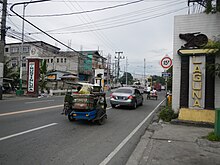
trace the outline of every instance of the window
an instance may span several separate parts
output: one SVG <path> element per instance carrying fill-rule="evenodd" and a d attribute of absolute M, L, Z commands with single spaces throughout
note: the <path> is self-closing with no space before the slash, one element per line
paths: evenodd
<path fill-rule="evenodd" d="M 11 60 L 13 61 L 17 61 L 19 59 L 16 57 L 12 57 Z"/>
<path fill-rule="evenodd" d="M 17 63 L 16 62 L 12 62 L 12 67 L 16 67 L 17 65 Z"/>
<path fill-rule="evenodd" d="M 16 53 L 20 51 L 19 50 L 18 47 L 12 47 L 11 50 L 12 53 Z"/>
<path fill-rule="evenodd" d="M 66 63 L 66 58 L 64 58 L 64 63 Z"/>
<path fill-rule="evenodd" d="M 51 59 L 51 63 L 53 63 L 53 59 Z"/>
<path fill-rule="evenodd" d="M 59 58 L 57 58 L 57 63 L 59 63 Z"/>
<path fill-rule="evenodd" d="M 128 93 L 128 94 L 132 93 L 132 90 L 130 89 L 119 89 L 114 92 L 116 93 Z"/>
<path fill-rule="evenodd" d="M 51 62 L 49 61 L 51 60 L 47 59 L 47 63 Z"/>
<path fill-rule="evenodd" d="M 61 63 L 63 63 L 63 58 L 61 58 Z"/>
<path fill-rule="evenodd" d="M 26 62 L 24 63 L 22 63 L 22 67 L 26 67 Z"/>
<path fill-rule="evenodd" d="M 24 48 L 23 46 L 23 52 L 28 53 L 29 51 L 29 47 L 25 46 Z"/>
<path fill-rule="evenodd" d="M 9 52 L 9 48 L 5 48 L 5 52 Z"/>

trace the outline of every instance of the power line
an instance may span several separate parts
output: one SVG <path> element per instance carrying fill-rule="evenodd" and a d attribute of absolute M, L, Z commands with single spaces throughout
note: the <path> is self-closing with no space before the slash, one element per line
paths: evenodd
<path fill-rule="evenodd" d="M 103 43 L 112 50 L 115 51 L 111 48 L 113 47 L 108 44 L 107 43 L 105 38 L 107 37 L 104 37 L 101 33 L 95 32 L 93 32 L 94 34 L 97 38 L 103 40 L 101 41 L 105 41 Z M 82 16 L 83 19 L 82 20 L 79 16 L 80 20 L 84 23 L 88 21 L 87 20 L 86 17 L 84 17 L 81 13 L 80 16 Z M 73 6 L 76 10 L 76 7 L 72 4 L 74 3 L 70 2 L 71 6 Z M 79 9 L 83 10 L 83 9 L 77 2 L 76 4 L 81 8 Z M 86 12 L 86 16 L 91 20 L 92 22 L 92 20 Z M 94 26 L 95 27 L 96 27 L 95 23 Z M 72 10 L 71 7 L 70 9 Z M 69 3 L 69 0 L 68 1 Z"/>
<path fill-rule="evenodd" d="M 101 8 L 90 10 L 83 11 L 77 12 L 68 13 L 56 14 L 52 14 L 36 15 L 26 15 L 26 17 L 53 17 L 64 16 L 73 15 L 80 14 L 89 13 L 101 11 L 106 10 L 112 9 L 125 6 L 138 3 L 141 2 L 145 1 L 143 0 L 136 0 L 138 1 L 134 1 L 130 2 L 117 5 L 107 7 Z M 52 0 L 46 0 L 42 1 L 33 1 L 35 2 L 39 2 L 50 1 Z M 20 2 L 19 4 L 21 4 Z"/>
<path fill-rule="evenodd" d="M 50 33 L 51 34 L 66 34 L 79 33 L 83 33 L 87 32 L 96 31 L 110 29 L 120 27 L 129 25 L 138 23 L 142 22 L 156 18 L 171 14 L 182 10 L 187 8 L 189 7 L 185 7 L 183 8 L 182 8 L 175 10 L 165 13 L 157 14 L 159 15 L 152 16 L 148 18 L 146 18 L 146 17 L 139 20 L 137 20 L 135 19 L 129 22 L 125 23 L 120 23 L 117 25 L 109 26 L 101 28 L 93 29 L 78 31 L 66 32 Z M 35 32 L 34 34 L 36 34 Z"/>
<path fill-rule="evenodd" d="M 180 2 L 176 3 L 173 2 L 169 3 L 168 3 L 152 7 L 151 7 L 136 11 L 123 14 L 107 18 L 98 20 L 84 24 L 80 24 L 72 26 L 65 27 L 61 28 L 51 29 L 53 30 L 48 30 L 45 32 L 51 32 L 65 29 L 77 27 L 81 29 L 83 28 L 81 27 L 94 23 L 102 23 L 106 25 L 107 23 L 111 24 L 115 24 L 115 21 L 122 23 L 123 20 L 127 18 L 130 19 L 133 17 L 135 17 L 139 16 L 139 15 L 143 16 L 143 14 L 151 13 L 157 11 L 164 9 L 166 9 L 171 6 L 174 5 L 182 4 L 184 2 Z M 38 32 L 34 32 L 30 34 L 36 34 L 40 32 Z M 134 18 L 136 19 L 138 18 Z M 173 3 L 175 4 L 172 4 Z"/>
<path fill-rule="evenodd" d="M 79 55 L 85 56 L 80 52 L 79 52 L 65 44 L 60 41 L 54 37 L 44 31 L 32 23 L 21 16 L 13 10 L 13 7 L 19 5 L 32 3 L 36 3 L 40 2 L 51 1 L 49 0 L 39 0 L 37 1 L 24 2 L 18 3 L 13 4 L 10 8 L 11 11 L 20 18 L 22 19 L 37 29 L 42 32 L 46 35 L 59 43 L 64 46 L 75 52 L 81 54 Z M 87 58 L 91 59 L 89 57 L 85 57 Z"/>

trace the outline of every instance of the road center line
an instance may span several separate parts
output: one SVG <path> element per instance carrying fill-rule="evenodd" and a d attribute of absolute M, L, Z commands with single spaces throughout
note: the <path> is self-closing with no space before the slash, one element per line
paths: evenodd
<path fill-rule="evenodd" d="M 164 100 L 160 102 L 154 110 L 139 124 L 125 139 L 110 153 L 99 165 L 107 165 L 110 161 L 120 150 L 132 137 L 141 127 L 151 116 L 151 115 L 155 113 L 158 107 L 163 103 L 165 99 Z"/>
<path fill-rule="evenodd" d="M 18 133 L 4 137 L 0 138 L 0 142 L 1 141 L 14 137 L 24 134 L 35 131 L 45 128 L 58 124 L 59 123 L 53 123 L 46 125 L 32 129 Z"/>
<path fill-rule="evenodd" d="M 5 113 L 0 114 L 0 117 L 3 116 L 13 115 L 18 114 L 31 112 L 45 110 L 46 109 L 50 109 L 54 108 L 63 107 L 63 103 L 62 105 L 59 105 L 46 107 L 33 109 L 25 110 L 13 112 Z"/>
<path fill-rule="evenodd" d="M 29 102 L 25 102 L 25 104 L 29 104 L 36 103 L 49 102 L 54 102 L 56 100 L 43 100 L 39 101 L 35 101 Z"/>

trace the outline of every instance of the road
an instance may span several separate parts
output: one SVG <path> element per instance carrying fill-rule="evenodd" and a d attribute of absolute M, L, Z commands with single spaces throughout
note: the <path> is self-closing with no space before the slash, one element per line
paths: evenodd
<path fill-rule="evenodd" d="M 65 164 L 84 165 L 103 165 L 108 164 L 117 165 L 121 165 L 125 164 L 129 156 L 132 152 L 140 137 L 147 125 L 142 126 L 136 133 L 134 130 L 155 108 L 164 98 L 164 93 L 160 93 L 160 96 L 158 100 L 146 100 L 143 105 L 134 110 L 123 108 L 111 109 L 109 103 L 107 112 L 108 118 L 105 124 L 100 126 L 95 124 L 84 121 L 70 122 L 68 120 L 65 116 L 59 114 L 62 111 L 63 97 L 55 97 L 36 99 L 4 100 L 0 102 L 0 164 L 3 165 L 11 164 L 22 165 L 36 165 L 40 164 L 55 165 Z"/>

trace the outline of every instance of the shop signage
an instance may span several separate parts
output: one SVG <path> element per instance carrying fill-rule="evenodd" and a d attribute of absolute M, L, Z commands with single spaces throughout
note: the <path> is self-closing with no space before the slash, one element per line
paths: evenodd
<path fill-rule="evenodd" d="M 29 62 L 29 71 L 28 86 L 28 92 L 34 92 L 34 87 L 35 73 L 35 62 Z"/>
<path fill-rule="evenodd" d="M 205 92 L 205 56 L 194 56 L 190 57 L 190 77 L 189 81 L 191 82 L 189 86 L 189 107 L 195 108 L 202 109 L 204 108 Z"/>

